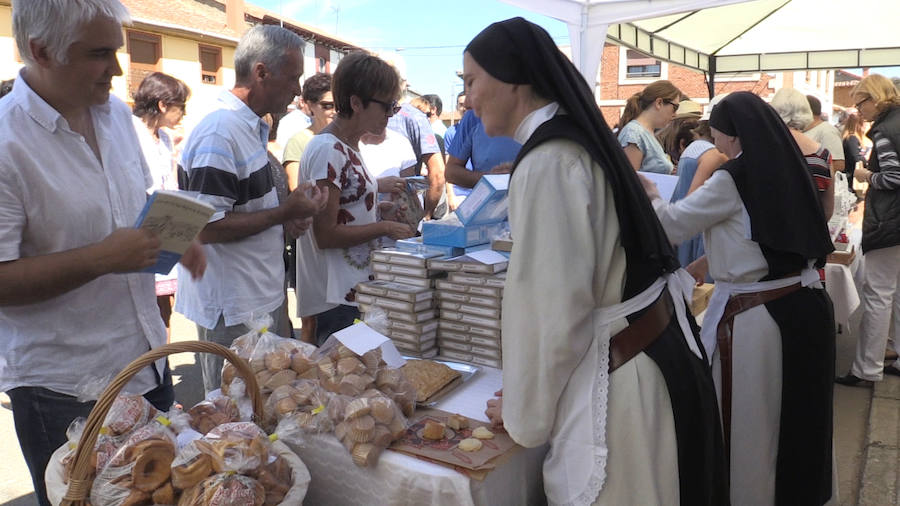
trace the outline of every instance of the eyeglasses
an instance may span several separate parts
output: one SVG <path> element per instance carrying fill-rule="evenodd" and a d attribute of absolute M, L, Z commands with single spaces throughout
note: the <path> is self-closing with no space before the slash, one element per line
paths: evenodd
<path fill-rule="evenodd" d="M 183 113 L 184 112 L 186 111 L 186 103 L 184 102 L 172 102 L 174 103 L 166 104 L 170 107 L 177 107 L 181 109 Z"/>
<path fill-rule="evenodd" d="M 859 109 L 861 105 L 870 100 L 871 100 L 871 97 L 867 97 L 855 104 L 855 108 L 858 109 Z"/>
<path fill-rule="evenodd" d="M 376 103 L 382 105 L 386 114 L 388 114 L 391 116 L 398 113 L 401 108 L 396 100 L 389 103 L 372 98 L 367 101 Z"/>
<path fill-rule="evenodd" d="M 326 111 L 332 110 L 336 107 L 335 106 L 334 102 L 317 102 L 317 103 L 322 109 Z"/>
<path fill-rule="evenodd" d="M 664 98 L 663 103 L 668 104 L 673 106 L 673 112 L 677 112 L 680 106 L 680 104 Z"/>

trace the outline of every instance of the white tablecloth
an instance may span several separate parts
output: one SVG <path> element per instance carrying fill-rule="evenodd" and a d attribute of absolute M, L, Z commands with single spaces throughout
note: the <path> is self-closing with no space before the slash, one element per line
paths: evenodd
<path fill-rule="evenodd" d="M 825 266 L 826 291 L 829 295 L 833 303 L 834 309 L 835 323 L 842 325 L 845 329 L 849 327 L 849 318 L 858 307 L 860 303 L 859 295 L 855 284 L 851 266 L 841 264 L 827 263 Z"/>
<path fill-rule="evenodd" d="M 488 475 L 484 481 L 473 480 L 452 469 L 392 451 L 385 451 L 374 468 L 359 468 L 353 463 L 349 454 L 340 442 L 330 434 L 317 437 L 304 447 L 293 447 L 308 467 L 312 478 L 304 504 L 312 505 L 504 505 L 544 504 L 545 500 L 542 486 L 541 467 L 547 448 L 521 449 Z M 474 419 L 487 421 L 484 412 L 486 402 L 502 384 L 501 370 L 482 366 L 480 371 L 440 402 L 437 408 L 450 412 L 456 412 Z"/>
<path fill-rule="evenodd" d="M 855 258 L 850 265 L 831 263 L 825 263 L 825 279 L 826 291 L 829 295 L 833 303 L 835 316 L 835 323 L 842 325 L 844 329 L 848 329 L 850 317 L 860 304 L 859 290 L 862 285 L 864 270 L 864 257 L 860 246 L 861 232 L 857 227 L 849 230 L 849 239 L 856 252 Z"/>

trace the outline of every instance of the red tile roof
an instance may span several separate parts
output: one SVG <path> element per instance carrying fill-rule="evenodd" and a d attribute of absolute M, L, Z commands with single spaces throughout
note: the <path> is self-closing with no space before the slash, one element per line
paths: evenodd
<path fill-rule="evenodd" d="M 244 30 L 238 32 L 226 27 L 225 3 L 220 0 L 121 0 L 134 18 L 150 22 L 154 21 L 232 38 L 239 38 Z M 283 21 L 285 25 L 306 38 L 313 38 L 324 44 L 338 48 L 358 48 L 359 46 L 330 34 L 323 30 L 286 18 L 282 19 L 278 14 L 250 3 L 245 3 L 245 23 L 247 27 L 260 23 L 276 23 Z"/>

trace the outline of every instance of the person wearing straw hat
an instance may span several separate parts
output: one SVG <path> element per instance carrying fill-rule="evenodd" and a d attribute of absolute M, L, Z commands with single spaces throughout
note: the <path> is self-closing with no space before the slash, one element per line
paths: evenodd
<path fill-rule="evenodd" d="M 512 170 L 509 192 L 509 222 L 516 245 L 510 259 L 503 307 L 502 332 L 513 338 L 503 342 L 503 395 L 488 402 L 487 415 L 520 445 L 534 447 L 550 443 L 543 467 L 544 489 L 550 504 L 647 504 L 720 505 L 728 503 L 721 435 L 712 380 L 685 297 L 694 283 L 678 266 L 675 255 L 627 158 L 606 124 L 587 83 L 542 28 L 520 17 L 490 25 L 470 42 L 463 55 L 464 79 L 472 109 L 481 118 L 487 135 L 508 135 L 523 143 Z"/>
<path fill-rule="evenodd" d="M 672 121 L 667 125 L 656 133 L 657 140 L 673 165 L 678 166 L 681 154 L 687 144 L 679 145 L 679 133 L 685 131 L 684 124 L 696 124 L 700 118 L 702 113 L 701 105 L 688 99 L 684 99 L 679 103 L 679 107 Z"/>
<path fill-rule="evenodd" d="M 123 44 L 122 24 L 129 22 L 129 14 L 118 0 L 15 0 L 11 15 L 17 47 L 25 65 L 17 77 L 12 93 L 0 102 L 0 390 L 9 394 L 18 439 L 32 478 L 38 503 L 48 505 L 43 475 L 52 452 L 66 441 L 66 429 L 74 418 L 88 415 L 94 402 L 80 402 L 81 389 L 76 385 L 86 379 L 107 380 L 144 352 L 165 344 L 166 332 L 156 304 L 154 274 L 138 272 L 156 263 L 161 242 L 150 230 L 133 228 L 153 180 L 133 126 L 131 108 L 110 94 L 111 79 L 122 74 L 116 52 Z M 141 370 L 125 388 L 131 394 L 143 394 L 157 409 L 169 409 L 175 397 L 165 359 Z M 180 260 L 193 277 L 203 275 L 206 257 L 196 242 Z"/>

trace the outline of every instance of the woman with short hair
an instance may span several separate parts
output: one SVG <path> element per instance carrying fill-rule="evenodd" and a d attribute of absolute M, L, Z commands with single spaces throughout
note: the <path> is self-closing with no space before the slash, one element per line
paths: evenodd
<path fill-rule="evenodd" d="M 336 113 L 335 119 L 309 142 L 300 161 L 299 176 L 300 181 L 315 181 L 318 186 L 331 189 L 325 210 L 313 219 L 313 233 L 298 237 L 298 288 L 311 302 L 303 311 L 316 317 L 316 339 L 320 345 L 333 333 L 350 325 L 360 316 L 355 297 L 357 284 L 371 278 L 370 258 L 372 251 L 379 248 L 379 238 L 405 239 L 416 233 L 405 223 L 377 220 L 377 194 L 400 190 L 401 178 L 389 178 L 382 185 L 367 168 L 359 151 L 360 138 L 367 133 L 380 134 L 386 127 L 389 118 L 399 110 L 400 79 L 393 67 L 376 56 L 360 51 L 349 54 L 342 59 L 333 75 L 332 90 Z"/>
<path fill-rule="evenodd" d="M 184 82 L 161 72 L 154 72 L 143 79 L 134 97 L 133 114 L 133 121 L 144 157 L 149 167 L 154 182 L 148 192 L 159 190 L 178 190 L 178 184 L 174 144 L 167 130 L 176 128 L 180 123 L 186 111 L 186 103 L 190 95 L 190 90 Z M 170 323 L 173 301 L 177 283 L 176 268 L 170 274 L 156 274 L 156 287 L 157 303 L 167 331 L 167 339 L 170 339 Z"/>
<path fill-rule="evenodd" d="M 655 131 L 665 127 L 675 118 L 683 93 L 668 80 L 659 80 L 650 84 L 642 91 L 634 94 L 628 99 L 622 116 L 618 125 L 618 140 L 634 170 L 667 174 L 672 173 L 673 165 L 655 136 Z"/>
<path fill-rule="evenodd" d="M 797 145 L 803 155 L 819 196 L 826 220 L 831 218 L 834 207 L 834 187 L 832 183 L 832 154 L 822 145 L 807 135 L 803 133 L 814 117 L 807 97 L 794 88 L 782 88 L 777 91 L 770 104 L 783 120 Z"/>
<path fill-rule="evenodd" d="M 335 104 L 331 90 L 332 82 L 332 76 L 325 73 L 317 73 L 304 82 L 302 88 L 302 98 L 310 113 L 311 123 L 308 127 L 302 130 L 289 139 L 285 146 L 283 154 L 283 164 L 288 176 L 289 187 L 293 191 L 298 185 L 298 178 L 299 162 L 307 145 L 312 138 L 330 124 L 335 115 Z"/>
<path fill-rule="evenodd" d="M 869 74 L 850 93 L 862 118 L 873 123 L 867 135 L 874 142 L 867 168 L 859 167 L 855 172 L 856 179 L 869 184 L 865 199 L 861 244 L 865 261 L 865 272 L 862 295 L 863 311 L 856 356 L 849 372 L 835 380 L 841 384 L 855 386 L 870 386 L 873 381 L 880 381 L 885 373 L 900 376 L 899 364 L 884 366 L 885 345 L 889 333 L 892 313 L 895 329 L 900 329 L 900 225 L 900 130 L 900 95 L 892 81 L 878 74 Z M 900 339 L 894 338 L 894 351 L 900 350 Z"/>

